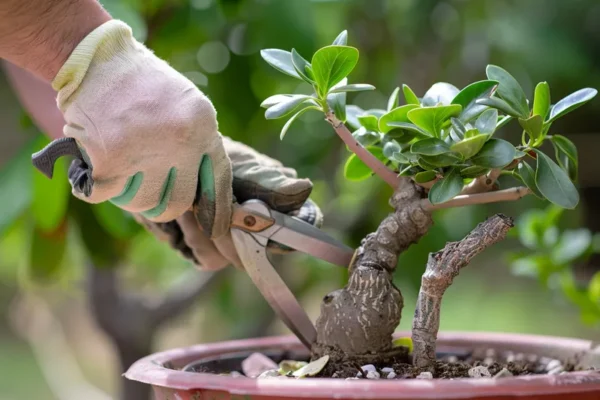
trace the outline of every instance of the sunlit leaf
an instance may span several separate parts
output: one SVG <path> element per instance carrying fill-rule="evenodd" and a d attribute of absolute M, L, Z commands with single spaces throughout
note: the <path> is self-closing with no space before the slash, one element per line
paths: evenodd
<path fill-rule="evenodd" d="M 408 85 L 404 84 L 403 83 L 402 88 L 406 103 L 415 105 L 420 106 L 420 102 L 419 99 Z"/>
<path fill-rule="evenodd" d="M 447 106 L 451 104 L 453 100 L 460 91 L 454 86 L 448 83 L 442 82 L 436 83 L 426 92 L 421 101 L 421 104 L 426 107 L 430 107 L 438 105 L 442 105 Z"/>
<path fill-rule="evenodd" d="M 270 107 L 266 110 L 265 115 L 266 119 L 275 119 L 283 117 L 291 113 L 304 102 L 308 101 L 312 99 L 312 97 L 307 95 L 293 95 L 288 99 L 274 105 Z"/>
<path fill-rule="evenodd" d="M 469 159 L 479 152 L 482 148 L 488 139 L 489 139 L 490 135 L 484 134 L 470 137 L 463 140 L 452 145 L 450 148 L 451 151 L 456 152 L 462 155 L 465 160 Z"/>
<path fill-rule="evenodd" d="M 347 96 L 345 92 L 341 92 L 339 93 L 331 93 L 327 95 L 327 103 L 329 107 L 340 121 L 345 122 L 346 120 L 346 98 Z M 343 86 L 347 84 L 347 78 L 343 78 L 338 84 L 334 85 L 333 89 Z"/>
<path fill-rule="evenodd" d="M 375 88 L 374 86 L 367 84 L 351 84 L 347 85 L 341 86 L 335 88 L 330 91 L 330 93 L 348 92 L 352 92 L 367 91 L 374 90 Z"/>
<path fill-rule="evenodd" d="M 475 123 L 475 127 L 480 133 L 492 135 L 495 131 L 498 118 L 498 111 L 495 109 L 488 109 L 481 114 L 477 119 Z"/>
<path fill-rule="evenodd" d="M 379 130 L 384 133 L 391 131 L 396 126 L 391 124 L 396 122 L 409 123 L 409 119 L 406 114 L 412 110 L 419 107 L 415 105 L 410 104 L 402 106 L 393 109 L 381 116 L 379 120 Z"/>
<path fill-rule="evenodd" d="M 316 110 L 320 110 L 318 107 L 310 106 L 307 107 L 302 109 L 297 112 L 291 117 L 286 122 L 283 127 L 280 133 L 280 139 L 283 140 L 283 139 L 287 133 L 287 132 L 295 120 L 301 116 L 303 114 L 308 111 L 312 109 Z"/>
<path fill-rule="evenodd" d="M 352 133 L 355 140 L 359 143 L 364 147 L 370 146 L 377 143 L 381 140 L 381 136 L 378 132 L 368 131 L 365 127 L 361 127 Z"/>
<path fill-rule="evenodd" d="M 496 109 L 509 115 L 509 116 L 518 118 L 520 117 L 519 113 L 515 110 L 505 101 L 500 98 L 496 97 L 490 97 L 488 98 L 484 98 L 476 100 L 476 104 L 488 106 Z"/>
<path fill-rule="evenodd" d="M 432 155 L 437 155 L 450 152 L 450 147 L 447 143 L 440 139 L 434 138 L 429 138 L 418 141 L 411 145 L 410 151 L 415 154 Z"/>
<path fill-rule="evenodd" d="M 530 135 L 533 140 L 533 143 L 538 143 L 542 136 L 543 121 L 541 115 L 534 115 L 526 119 L 519 118 L 519 123 L 524 130 Z"/>
<path fill-rule="evenodd" d="M 261 105 L 262 108 L 268 108 L 274 105 L 288 100 L 295 95 L 287 94 L 278 94 L 269 97 L 262 102 Z"/>
<path fill-rule="evenodd" d="M 408 119 L 413 123 L 438 138 L 441 136 L 441 131 L 443 126 L 451 117 L 455 117 L 460 113 L 462 109 L 460 105 L 451 105 L 447 106 L 429 107 L 420 108 L 416 108 L 408 112 Z"/>
<path fill-rule="evenodd" d="M 352 47 L 335 45 L 321 48 L 314 54 L 311 63 L 315 81 L 318 86 L 318 92 L 322 98 L 332 87 L 350 74 L 358 62 L 359 54 L 358 50 Z"/>
<path fill-rule="evenodd" d="M 260 52 L 262 58 L 270 65 L 277 70 L 295 78 L 302 79 L 296 70 L 292 61 L 292 55 L 290 52 L 278 49 L 265 49 Z"/>
<path fill-rule="evenodd" d="M 335 45 L 340 45 L 344 46 L 347 45 L 347 30 L 344 30 L 336 37 L 332 44 Z"/>
<path fill-rule="evenodd" d="M 372 115 L 363 115 L 358 117 L 358 120 L 362 126 L 368 130 L 376 132 L 380 131 L 379 130 L 379 121 L 377 117 Z"/>
<path fill-rule="evenodd" d="M 397 129 L 401 129 L 405 135 L 409 135 L 410 138 L 420 138 L 422 139 L 427 138 L 432 136 L 427 132 L 422 129 L 411 123 L 401 122 L 389 122 L 385 125 L 387 125 L 388 129 L 391 128 L 395 130 Z"/>
<path fill-rule="evenodd" d="M 395 141 L 393 140 L 389 140 L 383 147 L 383 153 L 384 157 L 394 160 L 393 155 L 397 153 L 401 153 L 402 149 L 399 144 Z"/>
<path fill-rule="evenodd" d="M 456 196 L 462 191 L 463 185 L 463 179 L 455 168 L 453 169 L 434 184 L 430 190 L 428 195 L 429 201 L 433 204 L 439 204 L 450 200 Z"/>
<path fill-rule="evenodd" d="M 554 263 L 559 264 L 567 264 L 575 261 L 585 255 L 591 250 L 592 240 L 592 234 L 588 229 L 582 228 L 581 229 L 571 230 L 567 230 L 563 232 L 557 245 L 552 248 L 551 257 Z"/>
<path fill-rule="evenodd" d="M 533 115 L 539 115 L 543 121 L 545 120 L 547 115 L 550 110 L 551 99 L 550 94 L 550 88 L 547 82 L 539 82 L 535 89 L 534 102 L 532 112 L 533 110 Z"/>
<path fill-rule="evenodd" d="M 494 65 L 487 65 L 486 72 L 488 79 L 498 81 L 497 94 L 510 105 L 512 109 L 516 110 L 520 118 L 527 118 L 529 112 L 529 108 L 525 94 L 521 86 L 514 77 L 502 68 Z"/>
<path fill-rule="evenodd" d="M 538 150 L 534 149 L 537 155 L 536 183 L 539 190 L 548 200 L 555 204 L 568 209 L 574 209 L 579 201 L 579 193 L 565 172 L 545 154 Z"/>
<path fill-rule="evenodd" d="M 398 107 L 399 103 L 399 99 L 400 87 L 395 87 L 397 88 L 393 91 L 388 100 L 387 106 L 387 110 L 388 112 L 397 107 Z"/>
<path fill-rule="evenodd" d="M 303 367 L 293 372 L 293 376 L 298 378 L 302 378 L 308 376 L 314 376 L 318 374 L 325 367 L 329 360 L 329 355 L 326 355 L 318 359 L 309 363 Z"/>
<path fill-rule="evenodd" d="M 578 108 L 588 102 L 592 99 L 597 95 L 597 90 L 590 88 L 584 88 L 569 95 L 561 100 L 556 104 L 552 108 L 548 122 L 551 122 L 557 119 Z"/>

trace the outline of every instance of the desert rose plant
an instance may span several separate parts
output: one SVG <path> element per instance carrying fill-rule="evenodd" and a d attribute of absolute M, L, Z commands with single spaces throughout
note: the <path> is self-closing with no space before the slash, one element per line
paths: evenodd
<path fill-rule="evenodd" d="M 275 94 L 262 103 L 268 119 L 287 118 L 280 135 L 283 139 L 293 122 L 308 111 L 321 112 L 350 151 L 344 171 L 349 180 L 362 180 L 376 174 L 395 190 L 389 202 L 394 211 L 383 220 L 376 231 L 363 239 L 349 268 L 349 278 L 346 287 L 324 296 L 317 324 L 317 339 L 311 348 L 314 359 L 328 354 L 332 370 L 341 364 L 359 365 L 384 362 L 407 354 L 407 346 L 392 342 L 392 334 L 400 322 L 403 305 L 402 295 L 392 281 L 399 254 L 426 234 L 432 223 L 431 213 L 437 209 L 516 200 L 531 194 L 560 207 L 570 209 L 577 207 L 579 196 L 576 186 L 578 166 L 577 148 L 567 137 L 549 132 L 555 121 L 591 100 L 597 93 L 596 89 L 584 88 L 552 104 L 548 82 L 538 83 L 531 102 L 515 78 L 500 66 L 488 65 L 486 72 L 487 79 L 472 83 L 461 90 L 448 83 L 435 83 L 421 98 L 406 85 L 396 88 L 390 96 L 386 109 L 363 109 L 346 103 L 347 93 L 374 90 L 373 85 L 349 82 L 348 77 L 359 61 L 359 50 L 347 45 L 346 30 L 330 45 L 317 50 L 309 61 L 295 50 L 266 49 L 260 52 L 265 61 L 280 72 L 305 82 L 313 88 L 313 94 Z M 440 251 L 430 254 L 422 281 L 412 327 L 413 364 L 419 368 L 434 371 L 442 296 L 459 272 L 475 256 L 491 245 L 502 240 L 513 225 L 511 218 L 498 214 L 481 223 L 461 241 L 449 243 Z M 520 143 L 514 144 L 497 137 L 497 131 L 513 120 L 524 130 Z M 521 184 L 513 187 L 499 188 L 498 177 L 508 174 Z M 548 141 L 553 149 L 553 157 L 539 150 Z"/>

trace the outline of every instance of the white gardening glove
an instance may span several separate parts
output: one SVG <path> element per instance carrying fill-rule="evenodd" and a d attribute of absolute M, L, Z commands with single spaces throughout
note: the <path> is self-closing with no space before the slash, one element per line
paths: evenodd
<path fill-rule="evenodd" d="M 172 221 L 193 207 L 195 216 L 208 235 L 215 238 L 225 235 L 229 229 L 232 206 L 232 176 L 230 162 L 224 150 L 221 136 L 218 132 L 216 113 L 210 100 L 190 81 L 133 38 L 131 29 L 121 21 L 113 20 L 102 25 L 89 34 L 76 48 L 51 83 L 58 94 L 58 105 L 66 121 L 63 134 L 75 139 L 84 159 L 73 163 L 69 176 L 75 196 L 89 203 L 111 202 L 125 210 L 143 215 L 147 220 L 158 222 Z"/>
<path fill-rule="evenodd" d="M 233 195 L 240 204 L 251 199 L 258 199 L 266 203 L 275 210 L 293 215 L 317 227 L 322 224 L 322 214 L 317 205 L 308 199 L 312 189 L 312 183 L 306 179 L 298 179 L 295 170 L 285 167 L 279 162 L 259 153 L 247 146 L 224 137 L 225 149 L 232 162 L 233 178 Z M 176 220 L 166 223 L 157 223 L 149 221 L 142 216 L 134 214 L 137 220 L 160 239 L 168 242 L 184 256 L 192 261 L 200 268 L 206 270 L 216 270 L 231 265 L 242 268 L 242 264 L 238 256 L 230 233 L 212 240 L 205 234 L 191 212 L 187 212 Z M 291 250 L 271 241 L 268 247 L 274 251 L 284 252 Z"/>

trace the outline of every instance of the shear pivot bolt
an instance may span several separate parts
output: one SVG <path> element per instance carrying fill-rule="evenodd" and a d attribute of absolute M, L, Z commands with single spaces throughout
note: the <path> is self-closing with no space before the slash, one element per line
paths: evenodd
<path fill-rule="evenodd" d="M 246 216 L 243 221 L 245 226 L 251 227 L 255 225 L 256 223 L 257 222 L 255 217 L 251 216 Z"/>

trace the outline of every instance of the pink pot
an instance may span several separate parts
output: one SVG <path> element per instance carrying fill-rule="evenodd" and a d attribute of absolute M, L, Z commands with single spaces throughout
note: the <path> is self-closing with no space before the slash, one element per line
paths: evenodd
<path fill-rule="evenodd" d="M 556 375 L 523 376 L 498 379 L 414 380 L 352 380 L 312 378 L 298 379 L 254 379 L 184 371 L 166 368 L 165 364 L 181 370 L 190 363 L 203 359 L 211 360 L 212 366 L 224 366 L 255 351 L 306 353 L 299 341 L 294 337 L 271 337 L 200 345 L 167 351 L 151 355 L 136 362 L 125 374 L 125 378 L 153 385 L 157 400 L 217 400 L 234 399 L 238 400 L 297 399 L 437 399 L 504 400 L 513 399 L 600 400 L 600 371 L 573 372 Z M 492 348 L 498 351 L 511 351 L 556 358 L 564 362 L 579 360 L 586 366 L 600 370 L 600 346 L 591 352 L 592 342 L 584 340 L 538 336 L 488 333 L 458 333 L 441 333 L 438 342 L 438 351 L 463 351 L 475 348 Z M 405 331 L 398 336 L 408 336 Z"/>

